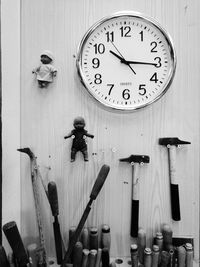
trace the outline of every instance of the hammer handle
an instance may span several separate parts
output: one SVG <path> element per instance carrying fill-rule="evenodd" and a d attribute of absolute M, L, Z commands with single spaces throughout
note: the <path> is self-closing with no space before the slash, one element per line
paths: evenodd
<path fill-rule="evenodd" d="M 172 184 L 177 184 L 176 171 L 176 146 L 170 146 L 168 147 L 169 163 L 169 170 L 170 180 Z"/>
<path fill-rule="evenodd" d="M 176 167 L 175 169 L 176 161 L 176 148 L 175 146 L 171 146 L 168 148 L 169 158 L 169 165 L 170 183 L 170 189 L 171 201 L 172 219 L 175 221 L 179 221 L 181 220 L 180 211 L 179 192 L 179 189 L 176 176 Z"/>
<path fill-rule="evenodd" d="M 132 199 L 131 216 L 131 236 L 133 237 L 137 237 L 138 233 L 138 229 L 139 213 L 139 179 L 140 179 L 139 175 L 140 175 L 139 171 L 140 167 L 138 163 L 135 163 L 132 168 Z"/>

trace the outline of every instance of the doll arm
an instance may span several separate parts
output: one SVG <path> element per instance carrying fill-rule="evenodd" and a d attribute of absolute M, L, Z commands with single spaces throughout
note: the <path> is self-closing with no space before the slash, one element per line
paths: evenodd
<path fill-rule="evenodd" d="M 52 65 L 51 68 L 51 73 L 54 78 L 57 74 L 57 69 L 55 69 Z"/>
<path fill-rule="evenodd" d="M 37 74 L 39 72 L 40 68 L 41 67 L 38 67 L 32 70 L 32 72 L 33 74 Z"/>
<path fill-rule="evenodd" d="M 85 136 L 92 138 L 94 138 L 94 135 L 87 133 L 85 133 Z"/>
<path fill-rule="evenodd" d="M 66 136 L 64 136 L 64 140 L 65 139 L 69 138 L 73 136 L 73 133 L 72 132 Z"/>

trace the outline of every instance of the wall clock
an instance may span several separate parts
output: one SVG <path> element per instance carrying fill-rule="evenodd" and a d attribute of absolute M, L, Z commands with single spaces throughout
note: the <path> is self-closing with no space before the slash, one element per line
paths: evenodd
<path fill-rule="evenodd" d="M 90 94 L 101 104 L 112 109 L 127 111 L 135 110 L 147 106 L 160 98 L 168 89 L 174 77 L 176 66 L 176 57 L 174 47 L 171 39 L 167 32 L 154 20 L 139 13 L 125 11 L 116 13 L 100 20 L 89 29 L 84 36 L 78 48 L 77 63 L 78 74 L 84 86 Z"/>

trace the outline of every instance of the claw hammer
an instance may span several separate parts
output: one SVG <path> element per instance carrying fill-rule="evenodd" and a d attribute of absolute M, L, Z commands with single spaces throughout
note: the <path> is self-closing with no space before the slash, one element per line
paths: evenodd
<path fill-rule="evenodd" d="M 175 221 L 180 221 L 181 219 L 180 210 L 179 195 L 179 191 L 178 184 L 176 176 L 176 170 L 175 166 L 176 162 L 176 147 L 180 147 L 181 145 L 192 144 L 189 142 L 181 140 L 177 137 L 166 137 L 164 138 L 159 138 L 159 144 L 167 147 L 168 151 L 169 168 L 170 186 L 171 203 L 172 219 Z"/>
<path fill-rule="evenodd" d="M 137 237 L 138 233 L 138 229 L 139 213 L 139 190 L 138 186 L 139 182 L 139 165 L 143 165 L 144 163 L 148 163 L 151 161 L 150 160 L 149 156 L 145 155 L 132 155 L 127 158 L 124 158 L 118 159 L 122 162 L 126 162 L 131 164 L 132 168 L 132 198 L 131 217 L 131 236 L 133 237 Z"/>

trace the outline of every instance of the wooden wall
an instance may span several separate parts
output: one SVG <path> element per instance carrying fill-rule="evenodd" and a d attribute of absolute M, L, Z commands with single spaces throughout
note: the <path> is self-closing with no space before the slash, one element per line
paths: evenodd
<path fill-rule="evenodd" d="M 200 116 L 199 109 L 200 59 L 199 44 L 200 21 L 199 16 L 200 2 L 196 0 L 180 1 L 118 0 L 102 1 L 88 0 L 43 0 L 27 1 L 18 1 L 20 28 L 18 24 L 13 26 L 18 29 L 16 46 L 20 44 L 20 63 L 15 70 L 20 72 L 17 77 L 8 52 L 16 47 L 6 35 L 6 27 L 3 23 L 3 57 L 4 78 L 9 80 L 2 85 L 5 96 L 2 101 L 8 104 L 14 112 L 20 108 L 19 120 L 20 126 L 12 122 L 6 127 L 9 120 L 9 107 L 3 105 L 4 123 L 4 173 L 4 222 L 12 217 L 8 212 L 16 201 L 20 208 L 12 219 L 18 221 L 26 244 L 34 241 L 37 235 L 37 231 L 30 175 L 29 158 L 21 154 L 21 164 L 16 179 L 20 179 L 15 192 L 19 197 L 8 199 L 12 187 L 8 181 L 12 175 L 12 168 L 19 168 L 19 156 L 14 145 L 29 146 L 36 155 L 43 179 L 56 181 L 59 195 L 61 229 L 67 243 L 69 227 L 77 224 L 88 200 L 91 189 L 100 167 L 106 162 L 111 168 L 107 181 L 92 209 L 86 225 L 100 227 L 103 222 L 110 224 L 112 235 L 111 256 L 129 256 L 130 239 L 129 234 L 131 198 L 131 167 L 127 164 L 119 163 L 119 158 L 135 154 L 145 154 L 150 156 L 150 164 L 141 167 L 140 194 L 140 226 L 146 230 L 149 246 L 155 233 L 164 222 L 170 224 L 174 232 L 174 236 L 194 236 L 195 260 L 199 258 L 199 124 Z M 174 80 L 168 92 L 159 101 L 144 109 L 129 114 L 113 113 L 100 107 L 85 91 L 78 78 L 76 70 L 76 59 L 77 47 L 84 34 L 93 23 L 105 16 L 121 10 L 131 10 L 141 12 L 153 17 L 171 34 L 177 52 L 177 68 Z M 167 153 L 166 149 L 158 145 L 158 137 L 175 136 L 192 143 L 177 150 L 177 174 L 179 178 L 181 211 L 182 219 L 179 223 L 172 221 L 170 215 L 169 183 Z M 85 163 L 79 153 L 74 163 L 70 163 L 70 152 L 71 140 L 62 138 L 73 128 L 73 119 L 79 115 L 85 117 L 87 130 L 96 137 L 88 140 L 89 162 Z M 47 89 L 39 89 L 31 70 L 39 64 L 40 52 L 46 49 L 51 50 L 55 57 L 54 66 L 59 70 L 55 82 Z M 54 246 L 51 223 L 52 219 L 45 197 L 42 193 L 48 252 L 54 255 Z M 20 85 L 16 95 L 14 83 L 10 89 L 11 78 L 10 67 Z M 10 0 L 6 5 L 4 1 L 2 8 L 5 22 L 7 18 L 5 14 L 11 12 L 7 7 L 13 8 Z M 11 139 L 16 140 L 21 140 L 13 144 L 7 153 L 7 144 Z M 15 154 L 14 163 L 9 156 Z M 6 91 L 9 87 L 10 96 Z M 10 48 L 5 47 L 10 42 Z M 10 97 L 14 93 L 15 98 Z"/>

